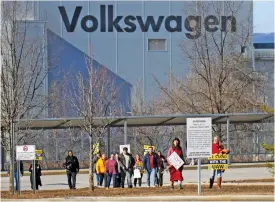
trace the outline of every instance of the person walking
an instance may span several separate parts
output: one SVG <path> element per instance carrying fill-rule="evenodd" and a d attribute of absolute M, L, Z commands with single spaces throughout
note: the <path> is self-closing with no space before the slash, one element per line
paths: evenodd
<path fill-rule="evenodd" d="M 116 188 L 121 187 L 121 171 L 122 169 L 121 164 L 119 158 L 119 154 L 120 153 L 116 152 L 115 157 L 117 168 L 116 182 L 116 186 L 115 186 Z"/>
<path fill-rule="evenodd" d="M 140 178 L 134 178 L 134 186 L 135 188 L 137 184 L 137 180 L 140 188 L 141 187 L 143 174 L 142 168 L 143 170 L 143 162 L 138 154 L 137 154 L 135 158 L 135 164 L 134 169 L 138 169 L 140 173 Z"/>
<path fill-rule="evenodd" d="M 18 171 L 17 165 L 19 161 L 16 160 L 16 156 L 13 158 L 15 159 L 14 162 L 14 170 L 15 186 L 17 192 L 19 188 L 19 177 L 23 177 L 24 174 L 23 163 L 24 162 L 20 161 L 20 170 Z M 9 177 L 11 173 L 10 174 L 11 170 L 10 172 L 10 167 L 9 165 L 7 173 Z"/>
<path fill-rule="evenodd" d="M 167 161 L 169 166 L 170 180 L 171 189 L 174 189 L 174 182 L 176 182 L 176 180 L 179 184 L 179 189 L 182 189 L 182 185 L 183 177 L 182 175 L 183 165 L 177 170 L 169 161 L 168 159 L 170 155 L 174 152 L 176 152 L 179 157 L 183 160 L 183 153 L 182 149 L 180 145 L 180 140 L 177 138 L 175 138 L 172 142 L 172 146 L 169 148 L 167 156 Z"/>
<path fill-rule="evenodd" d="M 107 189 L 111 188 L 110 187 L 110 184 L 112 180 L 113 182 L 113 188 L 115 188 L 116 184 L 117 167 L 117 163 L 114 156 L 114 153 L 111 153 L 110 159 L 107 160 L 105 166 L 105 172 L 107 176 Z"/>
<path fill-rule="evenodd" d="M 166 170 L 167 162 L 165 156 L 164 157 L 160 151 L 157 152 L 158 164 L 157 179 L 158 186 L 162 187 L 163 185 L 163 175 L 165 168 Z"/>
<path fill-rule="evenodd" d="M 103 179 L 104 181 L 104 186 L 108 185 L 107 184 L 107 175 L 105 175 L 105 168 L 106 154 L 102 154 L 102 157 L 98 159 L 96 166 L 96 172 L 99 177 L 99 186 L 102 186 L 103 184 Z"/>
<path fill-rule="evenodd" d="M 65 160 L 65 163 L 62 165 L 66 168 L 68 183 L 70 189 L 76 189 L 76 176 L 79 171 L 79 162 L 77 157 L 72 154 L 74 153 L 70 150 L 69 152 L 68 150 L 68 155 Z"/>
<path fill-rule="evenodd" d="M 156 174 L 158 166 L 157 156 L 153 153 L 153 147 L 149 147 L 148 150 L 147 154 L 144 156 L 143 163 L 144 169 L 146 170 L 147 174 L 147 186 L 150 187 L 150 176 L 152 175 L 153 180 L 153 184 L 156 188 L 157 185 Z"/>
<path fill-rule="evenodd" d="M 221 143 L 220 145 L 219 137 L 217 136 L 215 136 L 212 145 L 212 154 L 229 154 L 230 152 L 230 150 L 224 148 L 224 147 Z M 211 170 L 210 175 L 210 184 L 209 188 L 211 189 L 213 186 L 215 178 L 215 175 L 217 175 L 217 189 L 221 189 L 222 177 L 222 172 L 223 174 L 224 170 L 217 169 L 219 170 Z"/>
<path fill-rule="evenodd" d="M 127 182 L 128 188 L 132 188 L 132 179 L 133 167 L 135 162 L 131 159 L 133 159 L 131 155 L 128 152 L 128 148 L 126 147 L 123 148 L 123 153 L 121 154 L 119 158 L 120 164 L 122 169 L 121 170 L 121 187 L 124 188 L 125 180 L 126 178 Z"/>
<path fill-rule="evenodd" d="M 101 157 L 101 152 L 99 151 L 94 158 L 93 162 L 94 164 L 94 171 L 96 174 L 97 186 L 101 185 L 100 184 L 100 177 L 97 173 L 96 170 L 96 166 L 97 162 Z"/>
<path fill-rule="evenodd" d="M 41 167 L 38 161 L 36 159 L 35 164 L 35 184 L 36 190 L 39 190 L 39 186 L 42 186 L 41 177 L 42 173 L 41 172 Z M 29 172 L 31 173 L 30 176 L 31 188 L 34 189 L 33 182 L 33 166 L 34 165 L 30 164 Z"/>

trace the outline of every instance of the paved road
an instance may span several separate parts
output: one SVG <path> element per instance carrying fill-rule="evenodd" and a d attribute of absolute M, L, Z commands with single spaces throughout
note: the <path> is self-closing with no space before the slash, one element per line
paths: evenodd
<path fill-rule="evenodd" d="M 223 176 L 223 180 L 234 180 L 255 179 L 272 178 L 272 177 L 267 168 L 239 168 L 235 169 L 230 169 L 225 172 Z M 63 189 L 68 189 L 67 183 L 67 179 L 66 175 L 48 175 L 46 176 L 41 176 L 43 185 L 40 189 L 42 190 Z M 184 183 L 196 182 L 197 178 L 197 171 L 193 170 L 188 170 L 183 172 L 184 179 Z M 77 185 L 76 183 L 77 188 L 81 188 L 88 187 L 88 174 L 78 174 L 77 177 Z M 31 190 L 30 183 L 30 176 L 23 176 L 21 179 L 21 184 L 22 190 Z M 1 177 L 1 190 L 8 190 L 8 177 Z M 209 170 L 201 170 L 201 176 L 202 182 L 208 182 L 209 174 Z M 169 174 L 165 172 L 164 177 L 164 184 L 169 184 Z M 146 183 L 146 173 L 143 178 L 143 182 L 142 186 L 146 186 L 145 181 Z"/>

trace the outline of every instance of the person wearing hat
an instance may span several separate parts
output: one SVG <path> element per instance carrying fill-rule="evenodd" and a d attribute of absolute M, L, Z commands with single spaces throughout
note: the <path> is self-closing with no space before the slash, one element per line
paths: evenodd
<path fill-rule="evenodd" d="M 169 148 L 167 156 L 167 160 L 169 167 L 168 165 L 170 175 L 170 179 L 171 189 L 174 189 L 174 182 L 176 182 L 176 180 L 179 184 L 179 189 L 182 189 L 182 185 L 183 177 L 182 175 L 183 165 L 177 170 L 169 161 L 168 159 L 170 155 L 174 152 L 176 152 L 179 157 L 183 160 L 183 153 L 182 149 L 180 145 L 180 140 L 177 138 L 175 138 L 172 142 L 172 146 Z"/>
<path fill-rule="evenodd" d="M 125 179 L 126 177 L 128 188 L 132 188 L 132 177 L 133 169 L 135 162 L 134 162 L 132 157 L 128 152 L 128 148 L 126 147 L 123 148 L 123 153 L 119 156 L 119 160 L 121 168 L 121 187 L 124 188 Z"/>

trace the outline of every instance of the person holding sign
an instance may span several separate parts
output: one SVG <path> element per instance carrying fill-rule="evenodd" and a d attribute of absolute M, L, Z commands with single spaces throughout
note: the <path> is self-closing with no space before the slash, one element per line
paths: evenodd
<path fill-rule="evenodd" d="M 168 165 L 170 175 L 170 179 L 171 189 L 174 189 L 174 182 L 177 181 L 179 182 L 179 189 L 182 189 L 182 184 L 183 178 L 182 174 L 183 166 L 183 153 L 182 149 L 180 145 L 180 140 L 177 138 L 175 138 L 172 142 L 172 146 L 169 148 L 167 156 L 167 160 L 169 167 Z M 175 156 L 174 160 L 172 163 L 170 156 Z"/>
<path fill-rule="evenodd" d="M 229 154 L 230 152 L 229 150 L 225 149 L 223 145 L 221 145 L 219 141 L 219 137 L 217 136 L 215 136 L 214 139 L 212 146 L 212 154 Z M 217 189 L 221 189 L 222 178 L 222 174 L 223 170 L 217 169 L 219 170 L 212 170 L 210 174 L 210 188 L 212 188 L 214 183 L 215 176 L 217 173 Z"/>
<path fill-rule="evenodd" d="M 141 187 L 143 172 L 142 174 L 143 163 L 139 155 L 137 154 L 135 158 L 135 164 L 134 169 L 135 167 L 134 174 L 134 186 L 135 188 L 137 184 L 137 180 L 140 188 Z"/>

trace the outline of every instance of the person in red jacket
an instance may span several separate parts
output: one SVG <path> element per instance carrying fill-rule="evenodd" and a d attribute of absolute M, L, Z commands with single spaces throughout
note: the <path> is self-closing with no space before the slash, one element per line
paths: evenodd
<path fill-rule="evenodd" d="M 170 176 L 171 189 L 174 189 L 174 182 L 177 181 L 178 181 L 179 185 L 179 189 L 183 189 L 182 186 L 183 177 L 182 173 L 183 169 L 183 165 L 177 170 L 168 160 L 169 156 L 174 152 L 176 152 L 181 159 L 183 160 L 183 153 L 182 149 L 180 145 L 180 140 L 177 138 L 175 138 L 172 142 L 172 146 L 169 148 L 167 156 L 168 165 Z"/>
<path fill-rule="evenodd" d="M 220 145 L 219 137 L 217 136 L 215 136 L 214 139 L 212 146 L 212 154 L 228 154 L 230 151 L 224 148 L 224 147 L 221 143 Z M 222 175 L 223 170 L 212 170 L 210 174 L 210 188 L 212 188 L 214 183 L 215 177 L 216 173 L 217 175 L 217 188 L 220 189 L 221 189 Z"/>

